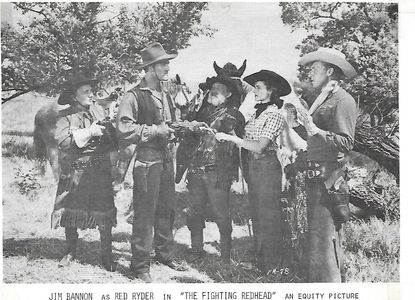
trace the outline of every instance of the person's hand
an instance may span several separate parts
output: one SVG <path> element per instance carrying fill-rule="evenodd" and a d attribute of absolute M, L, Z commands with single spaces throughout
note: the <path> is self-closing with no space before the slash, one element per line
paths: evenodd
<path fill-rule="evenodd" d="M 311 117 L 307 110 L 303 108 L 299 107 L 297 107 L 297 116 L 300 122 L 303 123 L 304 123 L 305 119 L 311 118 Z"/>
<path fill-rule="evenodd" d="M 89 132 L 92 138 L 93 137 L 98 136 L 98 137 L 103 135 L 103 131 L 105 128 L 104 126 L 96 124 L 98 123 L 98 121 L 94 121 L 89 128 Z"/>
<path fill-rule="evenodd" d="M 303 115 L 302 114 L 301 120 L 309 136 L 312 136 L 318 133 L 319 129 L 318 128 L 313 121 L 312 117 L 308 113 Z"/>
<path fill-rule="evenodd" d="M 208 124 L 207 124 L 204 122 L 200 122 L 193 120 L 195 121 L 190 122 L 190 126 L 189 127 L 190 131 L 194 132 L 198 132 L 203 131 L 203 129 L 209 128 Z"/>
<path fill-rule="evenodd" d="M 174 129 L 170 128 L 167 124 L 163 123 L 162 124 L 157 126 L 156 133 L 156 135 L 160 136 L 164 138 L 168 139 L 173 132 L 174 134 Z"/>
<path fill-rule="evenodd" d="M 219 141 L 232 141 L 233 136 L 225 133 L 219 132 L 218 131 L 215 135 L 216 139 Z"/>
<path fill-rule="evenodd" d="M 293 128 L 298 126 L 299 124 L 298 122 L 296 113 L 292 111 L 288 110 L 287 111 L 287 125 L 289 128 Z"/>

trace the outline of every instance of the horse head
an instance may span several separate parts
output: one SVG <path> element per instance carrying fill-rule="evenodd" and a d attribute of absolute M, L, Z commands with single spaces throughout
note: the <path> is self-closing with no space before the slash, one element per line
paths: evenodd
<path fill-rule="evenodd" d="M 215 71 L 219 76 L 236 77 L 240 78 L 244 72 L 246 68 L 246 64 L 247 60 L 245 59 L 243 63 L 239 69 L 232 63 L 229 62 L 224 65 L 223 68 L 219 67 L 216 63 L 216 61 L 214 61 L 213 66 Z"/>
<path fill-rule="evenodd" d="M 189 103 L 189 96 L 191 92 L 189 88 L 187 86 L 185 82 L 183 82 L 178 74 L 173 78 L 165 82 L 163 82 L 163 89 L 168 93 L 171 98 L 175 103 L 177 107 L 181 108 L 182 107 L 186 107 Z"/>

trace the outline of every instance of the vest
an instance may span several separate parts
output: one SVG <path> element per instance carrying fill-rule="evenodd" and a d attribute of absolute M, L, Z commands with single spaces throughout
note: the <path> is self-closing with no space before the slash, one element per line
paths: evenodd
<path fill-rule="evenodd" d="M 137 102 L 138 110 L 139 114 L 136 117 L 137 123 L 141 125 L 145 124 L 149 126 L 154 125 L 160 125 L 164 120 L 161 112 L 156 105 L 155 100 L 152 96 L 150 91 L 146 90 L 142 90 L 142 88 L 148 86 L 143 78 L 140 84 L 129 91 L 134 95 Z M 144 156 L 143 159 L 150 160 L 164 159 L 168 158 L 169 160 L 172 155 L 170 147 L 168 147 L 168 140 L 161 137 L 156 137 L 146 142 L 139 144 L 137 147 L 137 156 Z M 172 123 L 176 121 L 175 109 L 176 109 L 170 96 L 171 95 L 166 94 L 167 101 L 172 119 Z"/>

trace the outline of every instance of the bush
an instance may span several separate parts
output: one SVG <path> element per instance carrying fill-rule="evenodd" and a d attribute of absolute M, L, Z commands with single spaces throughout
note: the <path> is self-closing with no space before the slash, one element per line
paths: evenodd
<path fill-rule="evenodd" d="M 41 186 L 34 171 L 34 169 L 31 169 L 27 171 L 28 172 L 22 171 L 20 167 L 14 170 L 16 170 L 15 180 L 15 184 L 18 186 L 20 194 L 30 196 L 28 197 L 32 199 L 36 197 L 39 190 Z"/>
<path fill-rule="evenodd" d="M 346 277 L 348 281 L 369 282 L 395 282 L 399 280 L 400 245 L 399 226 L 399 222 L 388 220 L 383 221 L 372 217 L 368 222 L 356 221 L 347 223 L 345 227 L 345 237 L 344 241 L 345 253 L 345 264 L 347 272 Z"/>

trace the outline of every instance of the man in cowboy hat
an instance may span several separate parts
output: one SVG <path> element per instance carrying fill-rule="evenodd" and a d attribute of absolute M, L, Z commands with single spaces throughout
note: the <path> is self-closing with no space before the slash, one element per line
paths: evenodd
<path fill-rule="evenodd" d="M 357 112 L 356 103 L 352 96 L 339 86 L 339 80 L 345 78 L 351 78 L 356 75 L 356 71 L 350 63 L 346 61 L 344 54 L 337 50 L 329 48 L 320 48 L 316 51 L 306 54 L 299 61 L 299 65 L 310 65 L 311 69 L 309 76 L 313 87 L 320 93 L 308 111 L 299 109 L 300 119 L 304 124 L 307 132 L 307 151 L 308 165 L 306 186 L 307 190 L 308 222 L 309 230 L 309 255 L 308 282 L 337 282 L 344 281 L 342 260 L 341 237 L 341 225 L 351 216 L 348 207 L 348 186 L 339 163 L 344 154 L 353 149 Z"/>
<path fill-rule="evenodd" d="M 145 76 L 137 86 L 125 94 L 120 104 L 117 116 L 117 131 L 121 148 L 136 143 L 136 158 L 133 171 L 134 186 L 133 201 L 134 211 L 133 228 L 131 242 L 132 255 L 131 260 L 131 270 L 136 277 L 146 282 L 151 282 L 150 271 L 150 252 L 154 244 L 156 254 L 155 260 L 181 272 L 186 269 L 173 259 L 173 237 L 172 228 L 174 219 L 175 193 L 173 163 L 173 144 L 170 137 L 174 131 L 167 124 L 176 122 L 176 109 L 170 96 L 164 92 L 160 83 L 168 79 L 169 67 L 169 61 L 177 56 L 176 54 L 167 54 L 160 43 L 156 42 L 141 50 L 142 63 L 137 68 L 145 70 Z"/>
<path fill-rule="evenodd" d="M 216 142 L 214 134 L 214 130 L 227 133 L 235 132 L 238 136 L 242 136 L 244 125 L 243 115 L 228 102 L 234 97 L 240 97 L 240 93 L 234 81 L 228 77 L 218 76 L 213 78 L 209 78 L 206 83 L 209 89 L 209 93 L 204 99 L 202 106 L 195 116 L 196 120 L 208 124 L 213 130 L 206 132 L 192 133 L 186 136 L 177 151 L 177 171 L 176 182 L 180 181 L 184 171 L 188 168 L 187 176 L 189 193 L 189 206 L 187 220 L 187 225 L 191 233 L 191 250 L 188 257 L 188 261 L 192 262 L 204 256 L 203 243 L 203 229 L 205 225 L 206 214 L 205 209 L 208 202 L 211 206 L 214 218 L 220 233 L 221 258 L 223 262 L 230 262 L 231 240 L 232 228 L 229 201 L 229 194 L 231 185 L 234 179 L 238 178 L 238 148 L 228 142 Z"/>

